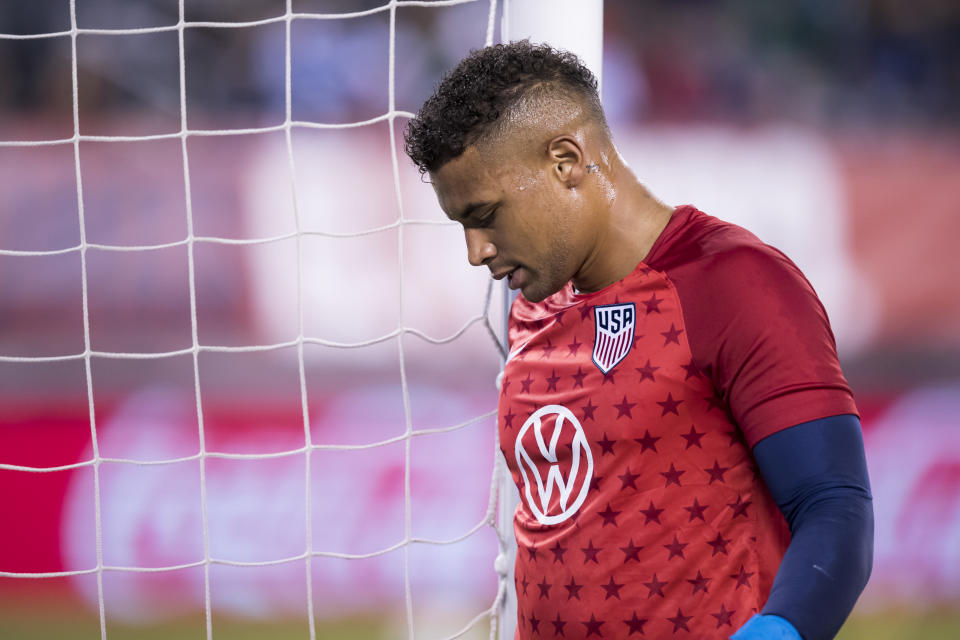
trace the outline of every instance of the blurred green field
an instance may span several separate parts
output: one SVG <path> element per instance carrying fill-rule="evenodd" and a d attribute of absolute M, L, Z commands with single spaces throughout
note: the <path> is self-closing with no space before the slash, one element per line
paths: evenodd
<path fill-rule="evenodd" d="M 837 640 L 955 640 L 960 637 L 960 608 L 944 608 L 923 611 L 911 610 L 890 611 L 879 614 L 860 614 L 852 617 L 837 636 Z M 0 638 L 7 640 L 72 640 L 101 638 L 95 616 L 59 613 L 55 615 L 40 615 L 36 612 L 0 604 Z M 407 637 L 403 619 L 354 618 L 317 621 L 317 639 L 322 640 L 391 640 Z M 214 618 L 214 637 L 232 640 L 304 640 L 310 637 L 304 621 L 270 622 Z M 205 638 L 205 625 L 201 616 L 155 625 L 129 625 L 108 623 L 107 636 L 112 640 L 180 640 Z M 468 637 L 486 638 L 489 632 L 486 623 L 481 623 Z M 427 637 L 438 640 L 443 637 L 443 633 Z"/>
<path fill-rule="evenodd" d="M 943 607 L 924 611 L 912 610 L 889 611 L 877 614 L 858 614 L 851 617 L 837 636 L 837 640 L 955 640 L 960 638 L 960 607 Z"/>
<path fill-rule="evenodd" d="M 41 618 L 29 613 L 4 610 L 0 614 L 0 638 L 8 640 L 95 640 L 102 637 L 95 618 L 58 614 Z M 230 619 L 216 619 L 213 626 L 214 637 L 232 640 L 289 640 L 310 638 L 306 621 L 257 621 Z M 188 619 L 177 619 L 154 625 L 139 625 L 119 624 L 108 620 L 106 636 L 112 640 L 203 640 L 207 637 L 203 617 L 192 617 Z M 341 620 L 317 622 L 317 640 L 381 640 L 392 637 L 387 625 L 383 620 L 350 618 Z"/>
<path fill-rule="evenodd" d="M 41 611 L 35 606 L 14 606 L 0 599 L 0 640 L 100 640 L 101 634 L 96 611 L 66 610 L 62 607 Z M 381 617 L 369 616 L 355 616 L 338 619 L 317 619 L 316 628 L 316 640 L 395 640 L 407 637 L 406 622 L 401 611 Z M 227 640 L 308 640 L 310 636 L 306 619 L 288 620 L 264 620 L 229 618 L 214 615 L 212 623 L 213 638 Z M 138 624 L 120 623 L 108 618 L 106 632 L 109 640 L 207 640 L 204 616 L 198 611 L 195 615 L 168 620 L 157 624 Z M 419 637 L 440 639 L 456 633 L 472 616 L 465 614 L 440 620 Z M 489 621 L 481 620 L 463 636 L 463 640 L 486 640 L 489 636 Z"/>

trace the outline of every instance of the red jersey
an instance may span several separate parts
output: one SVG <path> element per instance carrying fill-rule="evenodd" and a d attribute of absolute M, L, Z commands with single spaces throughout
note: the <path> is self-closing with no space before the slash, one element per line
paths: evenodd
<path fill-rule="evenodd" d="M 518 551 L 515 572 L 518 607 L 517 638 L 726 638 L 763 606 L 790 536 L 785 522 L 763 483 L 749 449 L 762 438 L 798 423 L 856 411 L 850 390 L 843 378 L 825 311 L 799 269 L 782 254 L 743 229 L 686 206 L 678 208 L 643 262 L 628 276 L 596 293 L 577 294 L 570 285 L 536 305 L 519 296 L 512 307 L 509 330 L 511 350 L 501 386 L 499 421 L 501 445 L 522 499 L 514 517 Z"/>

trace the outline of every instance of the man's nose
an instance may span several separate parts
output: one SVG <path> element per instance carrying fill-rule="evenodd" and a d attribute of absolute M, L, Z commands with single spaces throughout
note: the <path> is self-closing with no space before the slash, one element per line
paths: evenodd
<path fill-rule="evenodd" d="M 468 260 L 471 265 L 476 266 L 481 266 L 496 256 L 497 252 L 495 245 L 490 240 L 487 230 L 481 229 L 464 229 L 468 253 Z"/>

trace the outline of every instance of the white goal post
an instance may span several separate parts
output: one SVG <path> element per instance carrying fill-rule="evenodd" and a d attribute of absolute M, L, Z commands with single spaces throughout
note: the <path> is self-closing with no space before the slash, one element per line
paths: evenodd
<path fill-rule="evenodd" d="M 501 29 L 502 41 L 507 42 L 528 38 L 533 42 L 542 42 L 575 53 L 597 77 L 598 83 L 602 83 L 603 11 L 603 0 L 554 0 L 548 3 L 543 0 L 504 0 Z M 498 524 L 501 540 L 509 541 L 507 553 L 498 559 L 497 568 L 506 580 L 505 597 L 500 606 L 499 640 L 510 640 L 514 638 L 517 621 L 517 602 L 515 590 L 514 569 L 517 548 L 513 530 L 513 515 L 519 503 L 519 493 L 501 457 L 500 464 Z M 504 352 L 508 352 L 506 342 L 509 305 L 516 294 L 509 291 L 505 280 L 503 284 L 504 315 L 503 322 Z"/>

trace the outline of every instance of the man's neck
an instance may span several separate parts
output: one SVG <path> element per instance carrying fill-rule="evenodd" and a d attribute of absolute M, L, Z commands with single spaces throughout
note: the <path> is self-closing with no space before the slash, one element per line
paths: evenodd
<path fill-rule="evenodd" d="M 629 275 L 646 256 L 669 221 L 674 209 L 655 199 L 624 164 L 618 163 L 609 176 L 613 197 L 605 198 L 601 205 L 608 205 L 599 217 L 600 227 L 594 247 L 572 282 L 576 290 L 584 292 L 597 291 Z"/>

